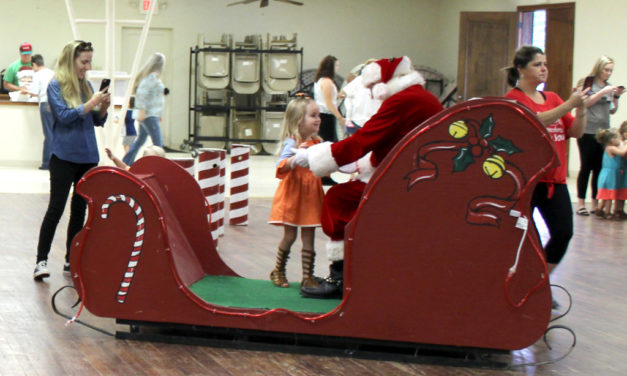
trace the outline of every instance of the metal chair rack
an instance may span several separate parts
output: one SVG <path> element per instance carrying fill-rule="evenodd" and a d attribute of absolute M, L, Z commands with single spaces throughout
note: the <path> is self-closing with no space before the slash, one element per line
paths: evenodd
<path fill-rule="evenodd" d="M 235 96 L 243 96 L 225 88 L 221 94 L 223 97 L 219 104 L 211 103 L 211 98 L 204 101 L 199 100 L 198 73 L 200 52 L 227 52 L 233 54 L 240 53 L 253 54 L 300 54 L 300 71 L 298 76 L 300 80 L 303 67 L 303 49 L 253 49 L 237 47 L 233 48 L 213 47 L 202 47 L 197 45 L 190 48 L 189 63 L 189 93 L 188 98 L 189 106 L 188 129 L 188 137 L 181 145 L 181 150 L 189 149 L 193 155 L 197 153 L 197 149 L 201 146 L 203 141 L 214 142 L 223 142 L 226 148 L 233 143 L 277 143 L 278 139 L 252 138 L 241 138 L 233 137 L 232 111 L 247 111 L 254 112 L 263 110 L 268 111 L 285 112 L 286 104 L 269 103 L 261 97 L 265 94 L 262 87 L 255 93 L 249 95 L 259 97 L 244 105 L 236 103 Z M 210 116 L 219 115 L 225 117 L 223 135 L 211 136 L 198 134 L 200 115 Z M 211 90 L 203 89 L 203 92 L 211 93 Z M 285 96 L 289 96 L 289 92 L 285 92 Z"/>

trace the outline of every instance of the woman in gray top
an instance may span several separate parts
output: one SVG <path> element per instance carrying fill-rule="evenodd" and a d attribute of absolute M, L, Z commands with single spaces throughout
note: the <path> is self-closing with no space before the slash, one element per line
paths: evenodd
<path fill-rule="evenodd" d="M 590 175 L 592 172 L 592 203 L 591 208 L 592 212 L 596 212 L 598 208 L 598 203 L 596 198 L 598 175 L 601 169 L 603 150 L 603 146 L 595 140 L 595 135 L 601 129 L 608 129 L 610 125 L 609 116 L 617 111 L 618 99 L 624 90 L 624 86 L 612 86 L 608 81 L 613 71 L 614 63 L 612 58 L 603 55 L 597 59 L 589 76 L 594 77 L 589 93 L 590 97 L 586 102 L 587 112 L 587 122 L 583 136 L 577 140 L 580 157 L 580 169 L 577 179 L 578 205 L 577 214 L 586 216 L 590 214 L 585 205 L 585 199 Z M 577 86 L 582 87 L 585 80 L 580 80 Z"/>

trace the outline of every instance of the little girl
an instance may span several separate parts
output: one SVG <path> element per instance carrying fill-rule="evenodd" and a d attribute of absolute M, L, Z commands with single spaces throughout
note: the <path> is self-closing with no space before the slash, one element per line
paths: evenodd
<path fill-rule="evenodd" d="M 300 97 L 291 101 L 287 106 L 283 123 L 281 139 L 282 147 L 277 165 L 276 177 L 281 180 L 275 194 L 269 220 L 269 224 L 283 225 L 284 233 L 282 240 L 279 244 L 275 269 L 270 274 L 270 279 L 277 287 L 290 287 L 284 272 L 286 264 L 292 246 L 296 239 L 298 227 L 301 227 L 302 252 L 302 279 L 301 286 L 315 287 L 319 284 L 313 275 L 315 253 L 314 248 L 314 239 L 315 227 L 320 226 L 321 210 L 324 193 L 322 187 L 321 179 L 314 176 L 310 170 L 293 164 L 293 148 L 306 148 L 322 141 L 318 134 L 321 122 L 319 109 L 316 103 L 310 98 Z"/>
<path fill-rule="evenodd" d="M 608 130 L 602 129 L 596 134 L 597 141 L 604 145 L 605 149 L 603 156 L 601 170 L 599 174 L 598 185 L 597 200 L 603 200 L 599 207 L 603 214 L 602 218 L 607 219 L 620 219 L 620 216 L 611 213 L 612 200 L 619 200 L 618 193 L 621 187 L 623 178 L 621 173 L 622 157 L 627 156 L 627 145 L 622 145 L 618 133 L 613 130 Z"/>
<path fill-rule="evenodd" d="M 624 210 L 625 200 L 627 200 L 627 156 L 622 158 L 622 177 L 620 186 L 618 192 L 618 198 L 616 202 L 616 208 L 615 215 L 619 216 L 621 220 L 622 219 L 627 219 L 627 214 Z M 627 121 L 624 121 L 619 128 L 619 135 L 621 139 L 621 147 L 627 147 Z"/>

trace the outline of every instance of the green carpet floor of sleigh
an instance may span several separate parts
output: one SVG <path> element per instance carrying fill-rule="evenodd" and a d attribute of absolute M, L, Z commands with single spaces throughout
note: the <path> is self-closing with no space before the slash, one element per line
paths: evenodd
<path fill-rule="evenodd" d="M 212 304 L 229 307 L 270 309 L 281 308 L 297 312 L 320 313 L 328 313 L 341 303 L 341 299 L 312 299 L 302 297 L 299 292 L 300 282 L 291 282 L 289 288 L 280 288 L 273 285 L 271 281 L 250 279 L 239 277 L 207 275 L 203 278 L 189 287 L 193 292 L 204 300 Z"/>

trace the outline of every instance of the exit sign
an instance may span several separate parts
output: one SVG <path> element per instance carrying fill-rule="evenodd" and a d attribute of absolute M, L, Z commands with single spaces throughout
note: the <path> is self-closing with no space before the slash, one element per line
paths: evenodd
<path fill-rule="evenodd" d="M 150 10 L 150 8 L 153 2 L 155 3 L 154 7 L 154 11 L 153 14 L 157 14 L 158 13 L 159 5 L 157 2 L 159 0 L 138 0 L 139 2 L 139 9 L 141 14 L 148 14 Z"/>

